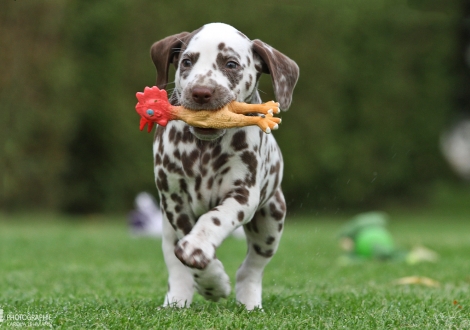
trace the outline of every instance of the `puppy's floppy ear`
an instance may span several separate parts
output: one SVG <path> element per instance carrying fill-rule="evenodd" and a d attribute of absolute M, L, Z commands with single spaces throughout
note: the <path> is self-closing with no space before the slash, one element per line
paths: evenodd
<path fill-rule="evenodd" d="M 178 56 L 180 52 L 182 47 L 187 45 L 187 37 L 191 34 L 188 32 L 183 32 L 165 38 L 161 40 L 154 43 L 151 48 L 151 57 L 153 61 L 156 68 L 157 74 L 156 86 L 161 89 L 165 88 L 168 82 L 168 76 L 169 66 L 171 62 L 177 67 L 178 60 Z"/>
<path fill-rule="evenodd" d="M 273 85 L 276 98 L 279 103 L 282 110 L 287 110 L 292 102 L 293 91 L 299 76 L 299 66 L 292 60 L 272 47 L 258 39 L 253 41 L 253 51 L 260 56 L 263 62 L 262 64 L 261 72 L 266 73 L 271 75 Z"/>

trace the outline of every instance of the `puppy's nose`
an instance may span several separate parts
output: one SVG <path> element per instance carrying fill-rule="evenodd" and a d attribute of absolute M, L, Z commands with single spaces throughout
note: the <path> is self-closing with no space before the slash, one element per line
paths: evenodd
<path fill-rule="evenodd" d="M 212 92 L 209 88 L 205 87 L 194 87 L 192 90 L 192 97 L 194 101 L 200 104 L 204 104 L 209 102 L 210 101 L 212 96 Z"/>

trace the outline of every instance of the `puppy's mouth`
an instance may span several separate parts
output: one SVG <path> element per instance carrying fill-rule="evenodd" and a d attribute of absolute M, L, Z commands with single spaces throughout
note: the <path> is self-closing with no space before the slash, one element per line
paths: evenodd
<path fill-rule="evenodd" d="M 184 89 L 181 99 L 181 105 L 187 109 L 197 111 L 204 110 L 213 111 L 220 110 L 235 99 L 234 95 L 220 86 L 213 88 L 207 88 L 199 86 L 193 86 Z M 190 131 L 194 136 L 200 140 L 209 141 L 215 140 L 221 137 L 226 133 L 226 129 L 204 128 L 190 126 Z M 206 100 L 203 96 L 207 96 Z"/>
<path fill-rule="evenodd" d="M 204 128 L 195 127 L 191 126 L 190 131 L 194 136 L 200 140 L 207 141 L 212 141 L 217 139 L 221 137 L 226 133 L 225 129 Z"/>
<path fill-rule="evenodd" d="M 182 106 L 187 109 L 196 111 L 203 110 L 214 111 L 222 109 L 224 107 L 231 102 L 231 101 L 232 100 L 228 101 L 211 102 L 204 104 L 200 104 L 193 102 L 182 102 Z"/>
<path fill-rule="evenodd" d="M 226 129 L 206 128 L 191 126 L 190 131 L 194 136 L 200 140 L 207 141 L 212 141 L 217 139 L 221 137 L 226 133 Z M 223 105 L 218 105 L 211 107 L 207 107 L 207 106 L 203 109 L 191 109 L 196 111 L 201 110 L 205 110 L 214 111 L 222 109 L 225 105 L 226 104 L 221 104 Z"/>
<path fill-rule="evenodd" d="M 221 137 L 226 133 L 226 129 L 205 128 L 190 126 L 190 131 L 194 136 L 200 140 L 207 141 L 212 141 L 217 139 Z M 224 100 L 212 101 L 205 104 L 198 104 L 194 102 L 183 102 L 183 106 L 188 109 L 196 111 L 202 110 L 215 111 L 220 110 L 233 100 L 226 99 Z"/>

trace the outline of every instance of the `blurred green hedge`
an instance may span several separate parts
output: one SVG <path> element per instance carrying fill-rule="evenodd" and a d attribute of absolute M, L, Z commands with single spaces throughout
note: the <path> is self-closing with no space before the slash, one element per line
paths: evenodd
<path fill-rule="evenodd" d="M 123 211 L 131 207 L 135 194 L 142 190 L 155 192 L 152 166 L 151 135 L 138 131 L 138 118 L 134 110 L 136 92 L 154 84 L 155 74 L 149 55 L 149 47 L 155 41 L 174 33 L 193 30 L 208 22 L 222 21 L 233 25 L 253 39 L 259 38 L 285 53 L 299 64 L 301 73 L 291 109 L 283 115 L 283 125 L 275 134 L 283 151 L 286 165 L 283 185 L 290 207 L 317 210 L 377 205 L 390 198 L 415 198 L 438 180 L 448 179 L 449 174 L 438 150 L 438 136 L 452 116 L 459 17 L 456 0 L 427 7 L 424 1 L 373 0 L 341 1 L 267 1 L 262 0 L 213 2 L 205 0 L 195 2 L 100 0 L 8 0 L 0 2 L 0 136 L 4 146 L 1 150 L 1 187 L 0 210 L 39 209 L 79 212 Z M 260 86 L 264 100 L 274 99 L 269 77 L 263 77 Z"/>

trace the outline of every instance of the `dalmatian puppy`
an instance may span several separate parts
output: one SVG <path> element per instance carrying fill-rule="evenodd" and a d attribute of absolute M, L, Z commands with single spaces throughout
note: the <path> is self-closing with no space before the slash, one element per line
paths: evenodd
<path fill-rule="evenodd" d="M 192 127 L 181 121 L 172 121 L 165 127 L 157 126 L 154 142 L 155 177 L 164 217 L 163 224 L 163 254 L 169 274 L 168 289 L 163 306 L 188 307 L 191 303 L 195 289 L 207 300 L 217 301 L 228 296 L 231 290 L 230 280 L 216 254 L 217 247 L 239 226 L 243 226 L 246 236 L 248 251 L 245 259 L 236 274 L 236 299 L 249 310 L 262 307 L 262 277 L 264 268 L 276 252 L 283 229 L 286 207 L 281 185 L 283 166 L 282 155 L 273 136 L 265 133 L 256 126 L 230 129 L 207 129 Z M 195 110 L 205 109 L 216 110 L 232 101 L 252 103 L 262 103 L 257 88 L 259 76 L 263 73 L 271 74 L 276 98 L 282 110 L 287 110 L 291 103 L 293 90 L 298 78 L 299 70 L 295 62 L 275 49 L 259 40 L 251 40 L 231 26 L 220 23 L 212 23 L 190 33 L 185 32 L 170 36 L 155 43 L 151 48 L 151 56 L 157 71 L 157 86 L 164 89 L 168 83 L 169 68 L 171 64 L 176 68 L 175 87 L 170 98 L 171 103 Z"/>

